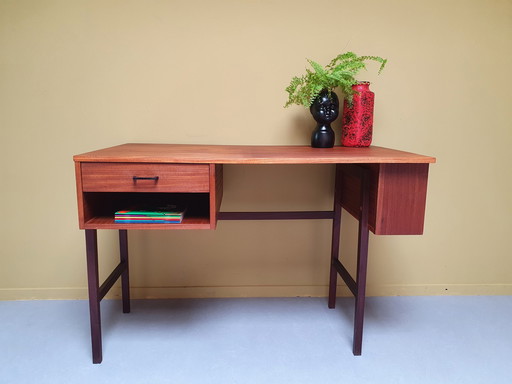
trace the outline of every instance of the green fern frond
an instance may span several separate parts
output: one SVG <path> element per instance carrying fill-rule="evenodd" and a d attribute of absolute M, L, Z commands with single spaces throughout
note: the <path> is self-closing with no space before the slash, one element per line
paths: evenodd
<path fill-rule="evenodd" d="M 362 56 L 361 59 L 366 61 L 370 60 L 378 62 L 381 64 L 378 71 L 378 74 L 380 74 L 384 68 L 387 62 L 387 60 L 377 56 Z"/>
<path fill-rule="evenodd" d="M 322 66 L 316 62 L 308 59 L 308 61 L 312 67 L 319 76 L 325 76 L 326 72 Z"/>
<path fill-rule="evenodd" d="M 307 60 L 313 70 L 306 69 L 306 74 L 301 77 L 293 77 L 288 87 L 285 89 L 289 96 L 288 100 L 284 107 L 294 104 L 302 105 L 309 108 L 315 99 L 320 93 L 324 89 L 330 92 L 339 87 L 347 100 L 351 103 L 354 92 L 351 87 L 358 82 L 355 77 L 362 69 L 366 69 L 366 61 L 374 61 L 381 64 L 378 73 L 380 74 L 388 60 L 377 56 L 358 56 L 352 52 L 346 52 L 335 57 L 327 66 L 323 67 L 316 62 L 308 59 Z"/>
<path fill-rule="evenodd" d="M 335 67 L 338 62 L 342 62 L 342 63 L 356 59 L 357 59 L 357 55 L 355 53 L 351 52 L 347 52 L 337 56 L 332 60 L 328 66 L 329 68 Z"/>

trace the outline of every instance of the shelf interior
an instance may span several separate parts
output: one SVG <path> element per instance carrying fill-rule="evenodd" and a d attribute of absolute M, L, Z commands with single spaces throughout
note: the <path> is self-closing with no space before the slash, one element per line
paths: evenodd
<path fill-rule="evenodd" d="M 86 228 L 156 228 L 168 229 L 175 228 L 184 228 L 188 226 L 194 226 L 198 228 L 208 228 L 210 225 L 209 193 L 140 193 L 118 192 L 86 192 L 83 194 L 84 200 L 84 210 L 85 215 L 84 219 Z M 144 223 L 140 224 L 122 223 L 123 224 L 115 223 L 114 217 L 116 211 L 122 210 L 139 209 L 143 207 L 156 207 L 171 204 L 187 207 L 182 223 L 168 224 Z"/>

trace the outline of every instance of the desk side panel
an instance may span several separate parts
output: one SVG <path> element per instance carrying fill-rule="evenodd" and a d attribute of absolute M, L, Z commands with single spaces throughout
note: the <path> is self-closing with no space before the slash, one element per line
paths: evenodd
<path fill-rule="evenodd" d="M 391 235 L 423 235 L 428 175 L 428 164 L 381 164 L 379 174 L 379 184 L 378 188 L 376 217 L 375 221 L 376 229 L 376 234 Z"/>
<path fill-rule="evenodd" d="M 81 162 L 75 162 L 75 168 L 76 186 L 77 200 L 78 210 L 79 228 L 84 230 L 84 224 L 86 220 L 87 213 L 86 212 L 86 205 L 83 196 L 82 174 L 81 169 Z"/>
<path fill-rule="evenodd" d="M 219 213 L 223 194 L 223 168 L 222 164 L 210 164 L 210 228 L 215 230 Z"/>
<path fill-rule="evenodd" d="M 369 164 L 363 166 L 370 171 L 370 200 L 369 227 L 372 232 L 379 235 L 418 235 L 423 234 L 428 174 L 428 164 Z M 358 219 L 360 214 L 360 181 L 344 171 L 341 166 L 343 184 L 342 199 L 342 205 L 351 215 Z"/>
<path fill-rule="evenodd" d="M 344 165 L 339 165 L 337 172 L 341 172 L 338 176 L 341 180 L 341 196 L 342 208 L 349 212 L 352 216 L 358 220 L 360 219 L 361 201 L 361 181 L 353 172 L 349 172 L 348 166 Z M 374 167 L 367 165 L 363 167 L 370 171 L 370 188 L 369 223 L 369 227 L 371 231 L 375 233 L 376 201 L 379 176 L 378 171 L 379 171 L 378 167 Z"/>

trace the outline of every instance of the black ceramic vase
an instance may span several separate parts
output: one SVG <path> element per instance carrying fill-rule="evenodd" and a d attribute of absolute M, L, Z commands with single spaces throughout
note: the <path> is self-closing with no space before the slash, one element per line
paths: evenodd
<path fill-rule="evenodd" d="M 333 148 L 335 140 L 335 135 L 330 125 L 339 115 L 339 100 L 336 94 L 327 90 L 322 90 L 320 94 L 315 99 L 310 107 L 310 111 L 317 124 L 316 128 L 313 132 L 311 140 L 311 146 L 315 148 Z"/>

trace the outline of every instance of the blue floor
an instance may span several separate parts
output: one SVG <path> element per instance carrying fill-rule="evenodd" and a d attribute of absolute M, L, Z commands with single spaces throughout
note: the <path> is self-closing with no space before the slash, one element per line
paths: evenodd
<path fill-rule="evenodd" d="M 19 383 L 55 384 L 64 383 L 241 383 L 245 384 L 358 383 L 450 384 L 493 383 L 512 383 L 512 296 L 443 296 L 439 297 L 389 297 L 367 298 L 363 355 L 357 358 L 351 353 L 352 334 L 353 298 L 339 298 L 337 308 L 329 311 L 325 298 L 150 300 L 134 300 L 131 314 L 122 314 L 119 301 L 102 301 L 103 335 L 103 363 L 97 366 L 91 363 L 87 301 L 0 301 L 0 384 Z"/>

